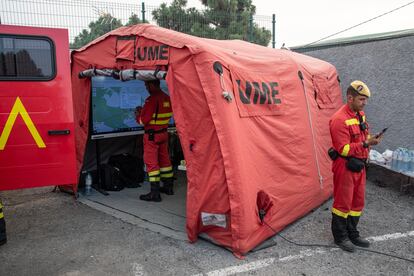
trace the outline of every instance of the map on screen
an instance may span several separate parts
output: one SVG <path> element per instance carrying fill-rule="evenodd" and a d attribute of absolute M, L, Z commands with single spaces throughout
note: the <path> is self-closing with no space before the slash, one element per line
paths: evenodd
<path fill-rule="evenodd" d="M 107 77 L 93 77 L 91 89 L 92 91 L 92 138 L 101 138 L 117 136 L 131 135 L 136 134 L 143 130 L 143 126 L 137 123 L 135 117 L 135 110 L 136 106 L 143 106 L 146 99 L 149 95 L 146 89 L 143 81 L 138 80 L 134 80 L 122 82 L 122 81 Z M 161 88 L 164 92 L 168 93 L 166 82 L 161 80 Z M 173 121 L 169 123 L 172 125 Z"/>

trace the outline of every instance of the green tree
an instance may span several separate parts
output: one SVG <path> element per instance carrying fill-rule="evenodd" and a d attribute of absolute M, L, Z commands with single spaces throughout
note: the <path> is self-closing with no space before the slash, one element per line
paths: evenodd
<path fill-rule="evenodd" d="M 152 12 L 153 18 L 159 26 L 185 33 L 194 34 L 193 25 L 198 26 L 199 24 L 203 24 L 203 17 L 201 13 L 194 8 L 186 9 L 187 0 L 174 0 L 169 7 L 166 3 L 162 3 L 158 9 L 156 9 Z"/>
<path fill-rule="evenodd" d="M 73 49 L 82 47 L 96 38 L 103 35 L 108 32 L 117 28 L 123 26 L 120 20 L 115 18 L 110 13 L 101 14 L 96 21 L 92 21 L 88 26 L 90 30 L 84 29 L 79 35 L 75 37 L 74 42 L 69 45 Z M 143 21 L 139 18 L 137 14 L 133 13 L 132 12 L 125 26 L 129 26 L 137 24 L 143 23 Z M 144 23 L 149 23 L 146 20 Z"/>
<path fill-rule="evenodd" d="M 91 22 L 88 26 L 90 30 L 89 31 L 85 29 L 77 36 L 75 37 L 74 42 L 69 46 L 72 48 L 79 48 L 85 45 L 90 42 L 96 38 L 123 25 L 120 20 L 115 18 L 110 13 L 106 13 L 99 16 L 98 20 Z"/>
<path fill-rule="evenodd" d="M 144 22 L 139 18 L 137 14 L 133 13 L 132 12 L 131 16 L 130 16 L 128 21 L 125 25 L 125 26 L 129 26 L 138 24 L 143 23 L 148 23 L 147 19 L 146 21 L 145 19 L 145 22 Z"/>
<path fill-rule="evenodd" d="M 261 28 L 257 24 L 251 20 L 256 11 L 256 7 L 252 4 L 252 0 L 200 0 L 205 7 L 202 11 L 192 8 L 186 8 L 187 0 L 174 0 L 169 6 L 164 3 L 152 12 L 153 18 L 159 26 L 190 34 L 197 36 L 218 39 L 240 39 L 267 46 L 271 38 L 271 31 Z M 70 46 L 72 48 L 80 48 L 98 37 L 112 30 L 122 26 L 121 21 L 108 13 L 102 13 L 96 21 L 89 22 L 89 28 L 81 31 Z M 126 25 L 127 26 L 143 23 L 136 13 L 132 13 Z M 148 24 L 148 21 L 143 22 Z"/>
<path fill-rule="evenodd" d="M 267 46 L 271 39 L 271 31 L 261 28 L 252 20 L 253 16 L 256 12 L 256 7 L 253 5 L 251 0 L 200 0 L 205 7 L 201 12 L 193 8 L 186 8 L 187 0 L 174 0 L 168 7 L 167 4 L 161 4 L 159 8 L 153 11 L 153 16 L 159 26 L 198 36 L 219 39 L 240 39 Z"/>

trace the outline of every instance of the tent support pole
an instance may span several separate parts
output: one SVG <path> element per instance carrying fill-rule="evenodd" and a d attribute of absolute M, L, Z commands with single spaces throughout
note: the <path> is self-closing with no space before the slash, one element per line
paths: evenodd
<path fill-rule="evenodd" d="M 309 105 L 308 98 L 306 91 L 305 85 L 303 79 L 303 73 L 300 71 L 298 71 L 298 75 L 301 81 L 305 97 L 305 99 L 307 107 L 309 123 L 311 129 L 312 137 L 313 149 L 316 163 L 318 174 L 320 186 L 321 191 L 323 188 L 323 178 L 321 174 L 320 166 L 319 165 L 319 161 L 316 150 L 315 140 L 315 136 L 312 122 L 312 118 Z"/>

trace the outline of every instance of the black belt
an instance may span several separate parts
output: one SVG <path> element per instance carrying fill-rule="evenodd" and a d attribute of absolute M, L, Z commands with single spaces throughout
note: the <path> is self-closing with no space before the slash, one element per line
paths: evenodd
<path fill-rule="evenodd" d="M 334 161 L 339 157 L 343 158 L 344 159 L 354 158 L 359 159 L 359 160 L 364 162 L 365 163 L 367 162 L 367 158 L 359 158 L 352 156 L 343 156 L 338 153 L 332 146 L 328 151 L 328 155 L 329 155 L 332 161 Z"/>
<path fill-rule="evenodd" d="M 359 160 L 365 163 L 366 165 L 367 163 L 367 158 L 358 158 L 353 156 L 349 156 L 345 157 L 340 155 L 340 157 L 341 157 L 348 160 L 351 158 L 354 158 Z"/>
<path fill-rule="evenodd" d="M 164 129 L 155 130 L 151 129 L 145 130 L 145 133 L 155 133 L 153 134 L 167 132 L 168 128 L 162 128 Z"/>
<path fill-rule="evenodd" d="M 328 151 L 328 154 L 333 161 L 334 161 L 340 157 L 344 159 L 346 159 L 346 164 L 345 162 L 347 169 L 348 169 L 353 172 L 357 172 L 357 173 L 361 172 L 363 168 L 367 166 L 367 159 L 354 157 L 350 156 L 345 157 L 340 155 L 335 149 L 331 147 Z"/>

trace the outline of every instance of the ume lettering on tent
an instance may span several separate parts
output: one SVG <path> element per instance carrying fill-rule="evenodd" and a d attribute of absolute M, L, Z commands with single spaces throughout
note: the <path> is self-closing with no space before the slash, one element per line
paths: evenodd
<path fill-rule="evenodd" d="M 158 46 L 138 47 L 137 48 L 137 54 L 138 58 L 140 61 L 159 60 L 167 60 L 168 58 L 169 50 L 167 45 L 160 45 Z"/>
<path fill-rule="evenodd" d="M 261 82 L 261 86 L 259 82 L 255 82 L 245 81 L 245 88 L 243 91 L 242 84 L 242 80 L 236 80 L 238 87 L 240 99 L 243 104 L 281 104 L 281 100 L 275 96 L 279 95 L 279 90 L 276 88 L 279 86 L 278 82 Z M 253 93 L 253 98 L 251 97 Z"/>

